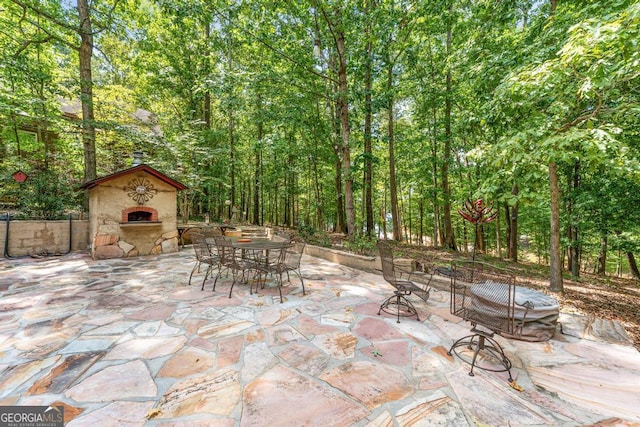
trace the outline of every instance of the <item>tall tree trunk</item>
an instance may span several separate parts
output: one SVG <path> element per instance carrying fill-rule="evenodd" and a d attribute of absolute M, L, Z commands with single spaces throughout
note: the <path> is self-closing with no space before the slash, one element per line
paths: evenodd
<path fill-rule="evenodd" d="M 334 232 L 341 233 L 346 233 L 346 225 L 344 221 L 345 216 L 344 207 L 344 195 L 342 187 L 342 163 L 338 155 L 336 158 L 335 170 L 336 169 L 335 185 L 336 195 L 336 220 L 334 230 Z"/>
<path fill-rule="evenodd" d="M 230 196 L 231 204 L 229 208 L 229 218 L 231 218 L 231 209 L 236 203 L 235 196 L 236 192 L 235 171 L 236 166 L 235 161 L 235 130 L 233 100 L 233 86 L 231 81 L 227 81 L 229 89 L 227 104 L 229 148 L 230 178 Z M 227 49 L 228 47 L 227 78 L 230 80 L 233 73 L 233 45 L 232 32 L 228 30 Z"/>
<path fill-rule="evenodd" d="M 93 36 L 89 6 L 87 0 L 78 0 L 77 4 L 80 26 L 80 33 L 81 43 L 79 49 L 79 62 L 81 101 L 82 113 L 82 136 L 84 156 L 84 182 L 90 181 L 96 178 L 96 157 L 95 134 L 95 122 L 93 105 L 92 84 L 92 70 L 91 65 L 92 61 L 93 41 Z M 89 198 L 88 191 L 85 191 L 84 202 L 84 209 L 88 210 Z"/>
<path fill-rule="evenodd" d="M 608 245 L 608 241 L 606 233 L 602 233 L 600 240 L 600 248 L 597 260 L 597 265 L 596 274 L 603 276 L 606 274 L 607 250 Z"/>
<path fill-rule="evenodd" d="M 636 279 L 640 279 L 640 272 L 633 253 L 629 251 L 626 252 L 630 270 L 632 277 Z"/>
<path fill-rule="evenodd" d="M 260 216 L 260 178 L 262 167 L 262 140 L 264 136 L 264 125 L 262 119 L 259 117 L 257 125 L 257 141 L 254 156 L 254 174 L 253 181 L 254 179 L 253 198 L 253 223 L 257 225 L 261 225 Z M 263 106 L 261 97 L 258 97 L 258 112 L 262 118 L 262 110 Z"/>
<path fill-rule="evenodd" d="M 372 157 L 372 115 L 373 111 L 372 106 L 372 77 L 373 55 L 373 44 L 371 36 L 372 16 L 372 11 L 375 6 L 375 2 L 367 2 L 365 12 L 367 16 L 367 21 L 365 29 L 366 44 L 365 51 L 365 94 L 364 107 L 365 111 L 364 130 L 364 158 L 365 162 L 364 169 L 364 203 L 365 217 L 366 235 L 372 238 L 374 229 L 373 212 L 373 197 L 372 180 L 373 174 Z"/>
<path fill-rule="evenodd" d="M 451 132 L 452 94 L 452 79 L 451 70 L 448 68 L 446 76 L 445 111 L 445 133 L 443 159 L 441 170 L 441 182 L 444 200 L 443 209 L 444 230 L 445 234 L 443 243 L 445 247 L 457 251 L 451 215 L 451 193 L 449 185 L 448 174 L 451 152 L 452 136 Z M 452 37 L 451 20 L 449 16 L 446 44 L 448 58 L 451 56 Z M 449 4 L 449 13 L 452 14 L 452 4 Z"/>
<path fill-rule="evenodd" d="M 340 141 L 341 137 L 340 108 L 340 103 L 336 102 L 333 106 L 332 112 L 333 112 L 332 122 L 334 126 L 334 142 L 333 146 L 335 155 L 335 183 L 336 205 L 336 217 L 334 227 L 334 232 L 341 233 L 346 233 L 344 202 L 342 167 L 343 163 L 341 159 L 342 153 Z M 338 90 L 336 87 L 336 93 Z"/>
<path fill-rule="evenodd" d="M 314 145 L 313 168 L 314 191 L 316 210 L 316 217 L 317 225 L 318 229 L 324 229 L 324 221 L 323 204 L 321 197 L 321 189 L 319 176 L 320 174 L 318 168 L 318 136 L 317 133 L 314 137 Z M 318 118 L 318 122 L 320 122 L 320 107 L 318 102 L 316 102 L 316 114 Z"/>
<path fill-rule="evenodd" d="M 328 102 L 327 108 L 331 113 L 332 135 L 333 133 L 332 144 L 335 157 L 335 178 L 334 183 L 336 199 L 336 209 L 335 218 L 333 226 L 333 232 L 342 233 L 346 233 L 345 218 L 342 167 L 342 153 L 340 139 L 341 141 L 341 120 L 340 122 L 341 106 L 339 100 L 335 100 L 332 102 Z M 331 70 L 337 70 L 336 60 L 337 52 L 331 52 L 328 61 L 328 68 Z M 334 94 L 339 93 L 339 88 L 337 82 L 333 81 L 329 91 Z"/>
<path fill-rule="evenodd" d="M 509 249 L 510 259 L 514 261 L 514 262 L 518 262 L 518 243 L 519 239 L 518 232 L 518 203 L 517 201 L 511 209 L 510 215 L 508 219 L 510 225 L 509 228 L 510 233 L 509 236 Z M 515 183 L 512 189 L 512 195 L 517 196 L 519 192 L 519 188 Z"/>
<path fill-rule="evenodd" d="M 486 243 L 484 235 L 484 225 L 480 224 L 481 225 L 476 225 L 475 236 L 475 240 L 474 245 L 477 245 L 478 252 L 483 254 L 486 253 Z"/>
<path fill-rule="evenodd" d="M 551 212 L 550 221 L 550 242 L 549 253 L 550 275 L 550 291 L 563 293 L 562 263 L 560 237 L 560 211 L 559 188 L 557 168 L 557 164 L 552 161 L 549 165 L 550 197 Z M 550 0 L 550 14 L 554 15 L 557 4 L 557 0 Z"/>
<path fill-rule="evenodd" d="M 414 233 L 413 223 L 412 210 L 412 190 L 413 189 L 409 188 L 408 195 L 408 205 L 406 211 L 403 207 L 403 219 L 408 215 L 408 232 L 406 233 L 409 243 L 412 244 L 414 243 L 413 237 Z"/>
<path fill-rule="evenodd" d="M 383 234 L 383 237 L 386 241 L 387 237 L 387 194 L 386 187 L 385 185 L 383 203 L 381 210 L 381 214 L 382 218 L 381 218 Z"/>
<path fill-rule="evenodd" d="M 235 148 L 234 125 L 234 118 L 232 108 L 233 107 L 229 106 L 230 109 L 228 113 L 228 126 L 229 148 L 230 178 L 230 197 L 231 203 L 230 208 L 236 204 L 235 193 L 236 195 L 235 168 Z"/>
<path fill-rule="evenodd" d="M 206 129 L 209 130 L 211 129 L 211 94 L 209 89 L 207 89 L 204 94 L 204 110 L 203 112 Z M 204 70 L 205 74 L 210 74 L 210 50 L 206 49 L 203 55 L 204 59 Z M 205 37 L 208 42 L 210 38 L 211 25 L 208 21 L 205 25 Z"/>
<path fill-rule="evenodd" d="M 393 87 L 393 65 L 390 61 L 387 72 L 387 76 L 388 116 L 388 145 L 389 167 L 390 209 L 391 207 L 392 226 L 393 240 L 400 242 L 402 241 L 402 232 L 400 222 L 398 206 L 398 200 L 395 167 L 394 136 L 394 97 L 392 91 Z"/>
<path fill-rule="evenodd" d="M 563 293 L 562 260 L 560 238 L 560 213 L 559 190 L 557 164 L 552 161 L 549 165 L 550 201 L 551 212 L 550 221 L 550 291 Z"/>
<path fill-rule="evenodd" d="M 293 168 L 289 168 L 286 173 L 285 178 L 285 198 L 284 221 L 285 224 L 290 227 L 295 224 L 295 205 L 294 196 L 296 192 L 296 182 L 294 170 Z M 287 158 L 287 164 L 292 165 L 296 162 L 292 152 L 289 152 Z M 293 134 L 290 134 L 288 139 L 291 147 L 295 143 Z"/>
<path fill-rule="evenodd" d="M 512 248 L 510 243 L 511 235 L 511 210 L 508 204 L 505 202 L 504 206 L 505 216 L 505 221 L 506 229 L 505 234 L 507 239 L 506 246 L 506 258 L 510 260 L 512 256 L 511 253 Z"/>
<path fill-rule="evenodd" d="M 568 227 L 568 236 L 570 244 L 569 249 L 569 267 L 574 277 L 579 277 L 580 273 L 580 246 L 578 238 L 578 234 L 577 215 L 574 211 L 574 203 L 575 195 L 578 190 L 580 182 L 579 171 L 579 163 L 577 160 L 574 164 L 574 170 L 571 184 L 573 189 L 572 195 L 569 199 L 567 210 L 568 210 L 568 216 L 570 219 L 570 223 Z"/>
<path fill-rule="evenodd" d="M 496 247 L 497 257 L 502 260 L 502 242 L 500 230 L 500 210 L 498 207 L 497 212 L 497 214 L 495 222 L 496 226 Z"/>
<path fill-rule="evenodd" d="M 342 145 L 341 149 L 342 159 L 342 171 L 344 183 L 344 198 L 347 235 L 349 238 L 353 238 L 355 230 L 355 215 L 353 193 L 353 175 L 351 171 L 350 148 L 350 135 L 349 112 L 348 97 L 347 74 L 347 62 L 344 31 L 341 22 L 335 30 L 336 35 L 336 45 L 339 63 L 338 71 L 340 115 L 341 123 Z M 343 17 L 338 17 L 340 23 Z"/>
<path fill-rule="evenodd" d="M 419 200 L 418 210 L 419 208 L 419 225 L 418 232 L 419 234 L 418 243 L 422 245 L 424 244 L 424 198 L 421 194 L 421 196 Z"/>
<path fill-rule="evenodd" d="M 437 156 L 438 152 L 437 131 L 437 109 L 435 105 L 432 108 L 433 119 L 432 132 L 432 178 L 433 182 L 432 185 L 433 190 L 432 194 L 433 206 L 433 216 L 434 220 L 433 225 L 432 246 L 437 247 L 444 242 L 444 234 L 441 226 L 440 225 L 440 214 L 438 196 L 438 188 L 439 184 L 438 179 L 438 167 Z"/>

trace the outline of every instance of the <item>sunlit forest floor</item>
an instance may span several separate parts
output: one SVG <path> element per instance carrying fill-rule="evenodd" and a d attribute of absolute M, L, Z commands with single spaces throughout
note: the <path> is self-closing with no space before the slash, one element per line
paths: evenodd
<path fill-rule="evenodd" d="M 556 297 L 561 301 L 562 311 L 591 315 L 602 318 L 616 320 L 622 324 L 633 341 L 636 348 L 640 351 L 640 282 L 636 280 L 620 278 L 605 278 L 583 273 L 580 280 L 565 279 L 564 286 L 564 294 Z"/>

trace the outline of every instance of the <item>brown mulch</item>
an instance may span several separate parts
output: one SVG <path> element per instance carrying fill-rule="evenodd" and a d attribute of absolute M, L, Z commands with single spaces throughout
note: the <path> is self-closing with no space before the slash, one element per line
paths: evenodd
<path fill-rule="evenodd" d="M 635 347 L 640 351 L 640 281 L 627 278 L 603 277 L 585 273 L 581 273 L 581 277 L 577 280 L 565 278 L 563 282 L 564 291 L 562 295 L 554 294 L 561 304 L 561 310 L 565 312 L 589 315 L 599 318 L 617 321 L 623 325 L 629 337 L 633 342 Z"/>

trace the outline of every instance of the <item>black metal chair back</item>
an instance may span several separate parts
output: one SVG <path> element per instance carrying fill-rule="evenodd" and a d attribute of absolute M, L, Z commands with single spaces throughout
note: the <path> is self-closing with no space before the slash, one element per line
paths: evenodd
<path fill-rule="evenodd" d="M 282 292 L 281 290 L 283 278 L 282 277 L 285 273 L 287 276 L 287 281 L 291 283 L 290 275 L 290 271 L 296 274 L 300 280 L 303 292 L 303 295 L 306 295 L 306 291 L 302 274 L 300 268 L 301 260 L 306 244 L 304 241 L 299 243 L 292 243 L 288 244 L 274 254 L 274 257 L 269 265 L 270 273 L 278 275 L 278 284 L 281 302 L 283 302 Z"/>
<path fill-rule="evenodd" d="M 301 281 L 303 281 L 302 276 L 300 272 L 300 268 L 301 260 L 306 244 L 305 242 L 300 242 L 287 246 L 286 250 L 283 254 L 283 262 L 285 266 L 287 271 L 291 271 L 297 274 Z"/>
<path fill-rule="evenodd" d="M 197 260 L 201 262 L 207 258 L 211 257 L 211 252 L 205 238 L 202 234 L 194 232 L 190 234 Z"/>
<path fill-rule="evenodd" d="M 255 269 L 255 265 L 252 259 L 247 257 L 243 258 L 240 251 L 233 247 L 233 242 L 229 239 L 223 236 L 214 236 L 214 239 L 220 262 L 220 273 L 225 270 L 232 272 L 233 280 L 229 293 L 229 298 L 231 298 L 234 285 L 238 282 L 248 278 L 249 272 Z M 249 287 L 251 294 L 253 288 Z"/>
<path fill-rule="evenodd" d="M 473 376 L 474 367 L 490 371 L 498 372 L 507 371 L 511 382 L 511 361 L 507 358 L 501 345 L 494 339 L 494 335 L 507 334 L 512 335 L 516 330 L 515 313 L 516 278 L 514 273 L 508 270 L 477 261 L 460 261 L 452 263 L 450 294 L 450 309 L 451 313 L 471 323 L 472 327 L 472 334 L 455 341 L 448 353 L 454 353 L 465 362 L 471 365 L 470 375 Z"/>
<path fill-rule="evenodd" d="M 428 300 L 431 289 L 428 282 L 421 286 L 410 280 L 410 272 L 407 272 L 407 279 L 403 278 L 401 273 L 396 267 L 394 260 L 393 248 L 386 243 L 381 241 L 377 246 L 379 250 L 383 276 L 386 282 L 392 285 L 395 289 L 394 294 L 386 299 L 380 307 L 378 314 L 383 311 L 387 313 L 396 315 L 398 324 L 400 321 L 400 317 L 410 317 L 415 316 L 418 321 L 420 320 L 418 313 L 414 305 L 407 297 L 410 295 L 415 294 L 424 301 Z"/>
<path fill-rule="evenodd" d="M 381 242 L 377 244 L 381 261 L 382 270 L 384 279 L 393 286 L 397 288 L 403 285 L 397 281 L 396 274 L 393 258 L 393 248 L 387 244 Z"/>
<path fill-rule="evenodd" d="M 195 232 L 191 233 L 191 237 L 196 257 L 196 263 L 193 268 L 189 277 L 189 284 L 190 286 L 193 274 L 201 265 L 205 264 L 208 266 L 203 280 L 201 289 L 204 289 L 204 285 L 210 274 L 212 274 L 214 268 L 218 268 L 219 263 L 219 259 L 216 254 L 212 253 L 204 235 Z M 215 290 L 215 281 L 213 289 Z"/>

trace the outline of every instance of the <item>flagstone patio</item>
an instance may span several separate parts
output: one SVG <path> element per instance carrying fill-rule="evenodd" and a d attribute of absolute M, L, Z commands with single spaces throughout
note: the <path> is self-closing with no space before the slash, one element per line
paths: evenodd
<path fill-rule="evenodd" d="M 195 258 L 189 246 L 177 253 L 128 259 L 94 261 L 82 253 L 57 258 L 0 260 L 0 405 L 64 405 L 67 426 L 298 426 L 549 425 L 558 426 L 609 425 L 640 426 L 640 355 L 616 323 L 562 314 L 561 327 L 551 341 L 538 343 L 499 339 L 513 363 L 513 374 L 522 392 L 508 386 L 507 375 L 477 370 L 475 377 L 468 376 L 468 366 L 446 353 L 453 341 L 469 332 L 469 326 L 450 314 L 447 287 L 433 293 L 429 302 L 414 301 L 422 320 L 404 319 L 399 325 L 393 317 L 377 316 L 378 306 L 391 289 L 379 275 L 363 272 L 310 256 L 303 257 L 302 268 L 308 295 L 303 296 L 297 279 L 284 289 L 286 301 L 280 304 L 277 289 L 268 287 L 251 296 L 247 287 L 234 286 L 233 297 L 228 299 L 229 279 L 219 281 L 213 293 L 210 280 L 201 292 L 197 275 L 192 286 L 186 284 Z"/>

